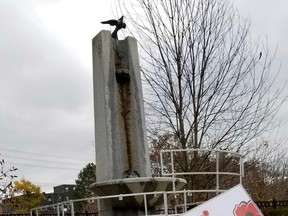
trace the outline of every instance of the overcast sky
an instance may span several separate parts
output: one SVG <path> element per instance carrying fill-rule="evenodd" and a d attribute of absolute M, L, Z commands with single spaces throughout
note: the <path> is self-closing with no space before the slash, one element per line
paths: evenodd
<path fill-rule="evenodd" d="M 19 168 L 17 172 L 19 179 L 23 177 L 35 184 L 41 186 L 42 191 L 50 192 L 54 186 L 61 184 L 73 184 L 79 171 L 88 163 L 95 161 L 94 139 L 92 73 L 92 62 L 91 39 L 102 29 L 113 29 L 103 25 L 99 22 L 113 17 L 111 1 L 85 0 L 0 0 L 0 124 L 0 149 L 1 157 L 5 159 L 7 167 L 13 165 Z M 288 60 L 287 41 L 288 29 L 286 25 L 288 18 L 287 8 L 288 4 L 287 0 L 235 0 L 235 4 L 243 16 L 250 16 L 252 21 L 252 32 L 254 37 L 261 36 L 264 40 L 267 35 L 272 51 L 278 44 L 278 50 L 275 64 L 282 64 L 281 76 L 282 80 L 287 79 Z M 281 113 L 288 118 L 284 109 Z"/>

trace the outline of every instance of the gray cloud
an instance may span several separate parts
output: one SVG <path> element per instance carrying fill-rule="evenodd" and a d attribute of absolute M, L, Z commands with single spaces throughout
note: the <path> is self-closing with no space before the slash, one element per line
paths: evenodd
<path fill-rule="evenodd" d="M 29 180 L 43 184 L 48 182 L 61 184 L 66 183 L 73 183 L 79 170 L 87 163 L 94 161 L 94 152 L 92 144 L 93 139 L 92 84 L 92 72 L 85 67 L 70 50 L 65 47 L 41 25 L 41 21 L 34 12 L 33 1 L 17 2 L 17 7 L 8 1 L 0 1 L 0 19 L 4 21 L 0 28 L 0 96 L 1 100 L 0 107 L 0 135 L 1 151 L 4 158 L 9 152 L 4 149 L 24 150 L 24 152 L 12 152 L 14 156 L 22 155 L 26 160 L 13 159 L 7 156 L 6 161 L 13 163 L 19 168 L 18 175 Z M 47 162 L 40 162 L 38 156 L 25 153 L 25 152 L 44 153 L 60 157 L 75 158 L 79 163 L 63 164 L 69 159 L 63 159 L 54 164 L 55 158 L 47 158 Z M 34 162 L 28 159 L 35 159 Z M 60 169 L 47 168 L 54 167 Z M 70 166 L 74 170 L 69 170 Z"/>

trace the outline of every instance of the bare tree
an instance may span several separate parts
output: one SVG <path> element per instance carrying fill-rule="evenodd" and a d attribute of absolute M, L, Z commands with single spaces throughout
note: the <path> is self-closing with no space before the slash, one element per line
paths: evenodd
<path fill-rule="evenodd" d="M 13 186 L 12 185 L 12 180 L 17 177 L 14 173 L 15 173 L 16 170 L 19 170 L 13 166 L 9 167 L 10 168 L 5 167 L 5 163 L 4 159 L 1 159 L 0 162 L 0 202 L 4 197 L 5 195 L 9 195 L 12 190 Z"/>
<path fill-rule="evenodd" d="M 287 153 L 284 147 L 278 150 L 278 152 L 274 151 L 271 155 L 269 147 L 265 147 L 265 148 L 259 151 L 257 157 L 247 158 L 245 164 L 245 176 L 246 176 L 243 180 L 243 184 L 252 197 L 254 201 L 266 201 L 274 199 L 279 200 L 286 200 L 288 191 L 287 189 L 288 181 L 287 168 L 288 164 Z M 262 189 L 265 188 L 265 190 Z"/>
<path fill-rule="evenodd" d="M 180 148 L 196 148 L 200 147 L 230 149 L 238 150 L 265 131 L 273 119 L 283 101 L 279 96 L 283 89 L 270 91 L 275 79 L 270 75 L 272 57 L 269 55 L 267 47 L 255 42 L 250 39 L 249 30 L 250 25 L 249 21 L 240 17 L 228 0 L 138 0 L 133 2 L 132 8 L 126 5 L 128 19 L 134 27 L 131 28 L 137 38 L 142 49 L 142 71 L 146 85 L 144 96 L 150 111 L 149 123 L 150 131 L 170 132 L 176 135 Z"/>
<path fill-rule="evenodd" d="M 161 144 L 160 148 L 203 148 L 239 151 L 250 151 L 255 147 L 253 143 L 268 131 L 280 106 L 286 98 L 286 94 L 281 98 L 284 86 L 278 89 L 274 87 L 275 82 L 279 69 L 275 72 L 271 64 L 275 54 L 270 55 L 267 46 L 258 41 L 252 40 L 249 34 L 250 22 L 239 15 L 229 0 L 135 0 L 129 6 L 126 0 L 122 4 L 119 0 L 119 4 L 122 8 L 122 12 L 126 17 L 127 25 L 140 44 L 140 53 L 142 62 L 141 69 L 144 80 L 144 96 L 148 113 L 148 126 L 154 151 L 156 145 Z M 179 158 L 177 166 L 181 171 L 199 171 L 206 167 L 208 162 L 213 165 L 209 157 L 209 153 L 200 156 L 197 152 L 191 157 L 184 152 L 174 158 Z M 199 184 L 210 185 L 215 182 L 215 178 L 206 178 L 204 183 L 203 178 L 194 176 L 185 177 L 188 183 L 188 187 L 192 189 L 199 188 Z M 163 145 L 163 140 L 167 140 L 167 146 Z M 225 163 L 235 160 L 231 157 Z"/>

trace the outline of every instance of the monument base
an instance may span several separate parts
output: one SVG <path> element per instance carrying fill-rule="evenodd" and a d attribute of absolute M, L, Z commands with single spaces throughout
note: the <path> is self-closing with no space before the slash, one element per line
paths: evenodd
<path fill-rule="evenodd" d="M 133 210 L 135 209 L 113 209 L 111 210 L 103 211 L 98 214 L 100 216 L 141 216 L 145 215 L 145 212 L 141 210 L 137 209 Z"/>
<path fill-rule="evenodd" d="M 168 177 L 141 177 L 137 178 L 130 178 L 109 180 L 95 183 L 91 185 L 91 189 L 99 196 L 121 195 L 130 194 L 136 194 L 131 196 L 125 196 L 117 198 L 113 198 L 109 199 L 111 204 L 111 208 L 119 208 L 123 209 L 127 208 L 144 209 L 145 205 L 145 200 L 143 195 L 137 195 L 137 193 L 141 193 L 165 191 L 173 191 L 173 180 L 175 184 L 175 190 L 182 190 L 187 183 L 185 179 Z M 163 204 L 164 200 L 162 194 L 146 194 L 147 208 L 154 207 Z M 170 198 L 173 194 L 167 197 Z"/>

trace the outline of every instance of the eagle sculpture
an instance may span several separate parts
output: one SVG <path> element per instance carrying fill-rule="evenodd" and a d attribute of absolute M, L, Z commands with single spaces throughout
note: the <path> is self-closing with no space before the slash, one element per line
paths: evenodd
<path fill-rule="evenodd" d="M 116 26 L 116 27 L 111 36 L 113 36 L 111 37 L 117 40 L 118 39 L 117 32 L 121 29 L 123 28 L 124 29 L 126 28 L 126 24 L 123 21 L 123 17 L 125 16 L 121 16 L 121 18 L 117 20 L 110 20 L 100 22 L 103 24 L 108 24 L 112 26 Z"/>

